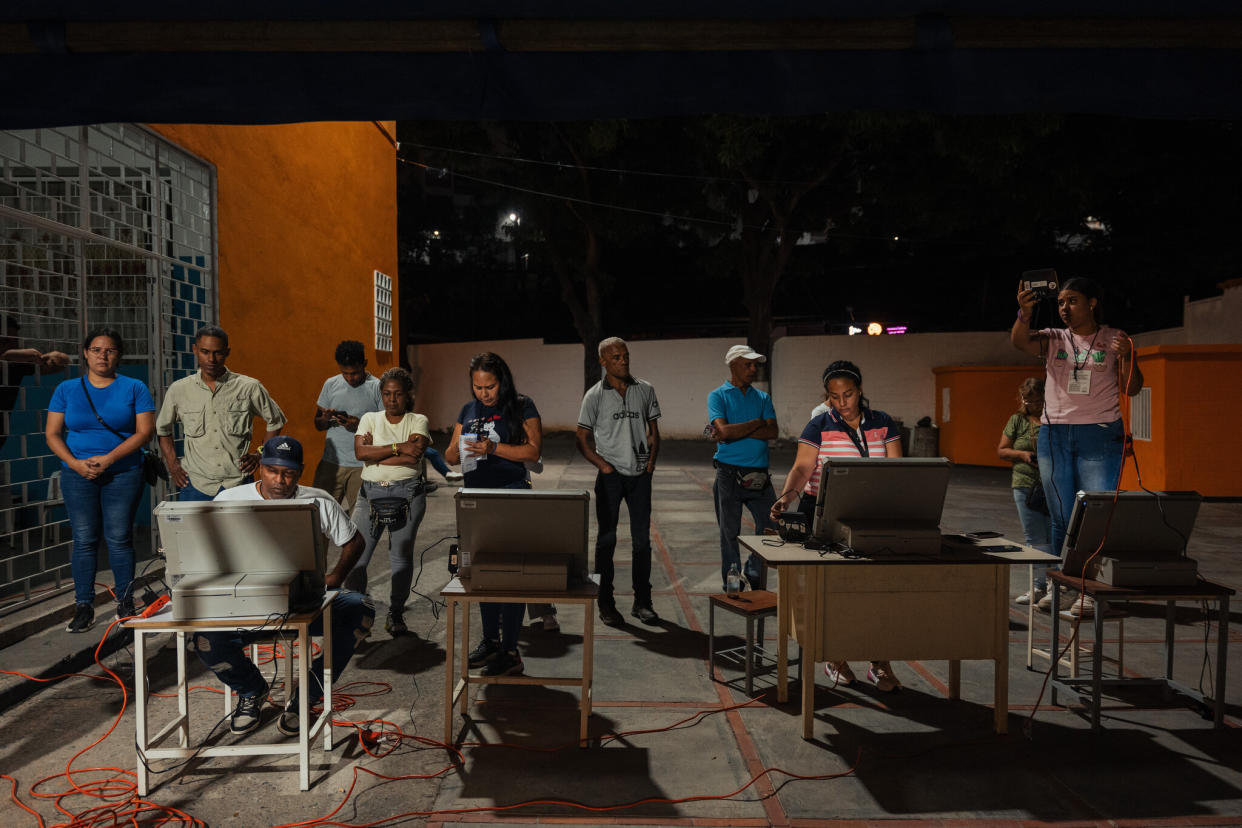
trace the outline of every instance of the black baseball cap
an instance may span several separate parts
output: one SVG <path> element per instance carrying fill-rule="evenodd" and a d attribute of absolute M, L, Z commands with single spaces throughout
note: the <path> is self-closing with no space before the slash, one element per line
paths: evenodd
<path fill-rule="evenodd" d="M 280 466 L 299 470 L 303 468 L 303 448 L 299 441 L 292 437 L 283 435 L 278 435 L 264 441 L 260 463 L 264 465 Z"/>

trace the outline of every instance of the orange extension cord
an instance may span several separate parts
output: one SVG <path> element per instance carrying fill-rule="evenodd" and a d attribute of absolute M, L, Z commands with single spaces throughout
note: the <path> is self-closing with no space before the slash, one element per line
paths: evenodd
<path fill-rule="evenodd" d="M 16 777 L 0 774 L 10 782 L 9 800 L 31 816 L 39 828 L 92 828 L 122 824 L 160 826 L 184 825 L 193 828 L 207 828 L 205 823 L 182 811 L 138 797 L 134 771 L 112 767 L 73 768 L 73 762 L 109 737 L 123 718 L 130 697 L 123 681 L 99 659 L 99 651 L 118 620 L 109 624 L 94 653 L 95 661 L 107 675 L 71 673 L 49 678 L 38 678 L 7 669 L 1 672 L 41 682 L 52 682 L 73 676 L 115 682 L 122 690 L 122 707 L 106 733 L 68 759 L 64 772 L 40 779 L 28 789 L 32 797 L 53 800 L 56 810 L 69 819 L 47 826 L 41 815 L 18 798 Z M 323 817 L 279 826 L 285 828 L 326 825 L 345 826 L 375 826 L 411 817 L 508 811 L 541 804 L 552 804 L 593 812 L 620 811 L 651 803 L 672 804 L 733 798 L 765 776 L 780 774 L 798 780 L 826 780 L 854 774 L 858 759 L 848 770 L 822 775 L 801 775 L 779 768 L 764 768 L 736 790 L 724 794 L 696 795 L 679 798 L 652 797 L 621 804 L 599 806 L 565 800 L 535 799 L 504 805 L 403 813 L 362 824 L 331 822 L 352 798 L 362 772 L 385 782 L 440 778 L 464 761 L 463 747 L 490 747 L 549 753 L 579 747 L 577 740 L 559 746 L 547 747 L 471 742 L 456 746 L 405 732 L 388 720 L 334 721 L 334 726 L 353 728 L 365 753 L 379 759 L 393 752 L 404 740 L 450 752 L 456 759 L 433 773 L 391 776 L 354 766 L 352 783 L 339 805 Z M 359 698 L 392 692 L 389 683 L 360 681 L 348 683 L 333 694 L 333 712 L 343 712 L 353 707 Z M 612 734 L 601 740 L 601 745 L 613 740 L 676 730 L 710 715 L 727 712 L 755 704 L 762 696 L 733 705 L 697 712 L 667 726 Z M 280 657 L 293 657 L 280 644 L 261 645 L 260 665 Z M 76 796 L 90 797 L 103 803 L 74 812 L 65 801 Z M 68 785 L 56 791 L 42 790 L 49 782 L 63 777 Z M 195 686 L 188 689 L 222 693 L 218 688 Z M 108 774 L 86 782 L 85 777 L 93 774 Z M 161 693 L 152 696 L 169 697 L 175 694 Z"/>

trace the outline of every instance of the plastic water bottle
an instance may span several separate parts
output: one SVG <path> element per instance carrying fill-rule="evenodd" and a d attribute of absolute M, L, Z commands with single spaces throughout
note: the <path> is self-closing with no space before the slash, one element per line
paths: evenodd
<path fill-rule="evenodd" d="M 741 590 L 741 573 L 740 575 L 738 564 L 733 563 L 726 577 L 726 595 L 730 598 L 737 598 Z"/>

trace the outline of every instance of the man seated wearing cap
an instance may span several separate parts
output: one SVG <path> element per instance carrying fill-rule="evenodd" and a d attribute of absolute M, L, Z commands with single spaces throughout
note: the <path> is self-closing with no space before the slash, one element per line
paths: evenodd
<path fill-rule="evenodd" d="M 297 485 L 303 466 L 302 445 L 293 437 L 278 435 L 267 440 L 262 447 L 258 481 L 222 490 L 215 496 L 214 501 L 273 500 L 300 498 L 314 500 L 318 509 L 320 527 L 326 537 L 341 548 L 340 560 L 324 580 L 328 589 L 338 589 L 356 562 L 364 546 L 363 537 L 332 496 L 324 490 Z M 231 718 L 230 730 L 235 734 L 246 734 L 257 728 L 261 721 L 261 712 L 269 687 L 259 670 L 246 655 L 245 648 L 253 640 L 265 634 L 235 630 L 195 633 L 194 644 L 201 660 L 225 684 L 238 694 L 239 700 Z M 369 635 L 376 613 L 370 598 L 362 593 L 340 590 L 332 602 L 333 679 L 340 676 L 359 643 Z M 290 692 L 284 709 L 277 722 L 278 731 L 295 737 L 299 731 L 297 690 Z M 323 658 L 321 654 L 312 663 L 308 703 L 313 706 L 323 698 Z M 310 635 L 323 635 L 322 616 L 311 625 Z"/>
<path fill-rule="evenodd" d="M 776 498 L 769 474 L 768 440 L 778 437 L 778 426 L 770 395 L 752 385 L 758 374 L 758 364 L 767 359 L 746 345 L 735 345 L 728 349 L 725 359 L 731 379 L 709 393 L 707 405 L 709 420 L 707 432 L 719 445 L 713 459 L 717 474 L 712 488 L 720 535 L 723 583 L 733 565 L 740 566 L 739 537 L 743 505 L 752 513 L 758 534 L 770 525 L 769 511 Z M 746 563 L 744 574 L 752 587 L 759 587 L 763 564 L 753 553 Z"/>

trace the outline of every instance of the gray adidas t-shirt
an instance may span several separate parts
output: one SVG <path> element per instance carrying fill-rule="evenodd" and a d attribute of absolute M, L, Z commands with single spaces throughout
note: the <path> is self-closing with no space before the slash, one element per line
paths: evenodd
<path fill-rule="evenodd" d="M 344 411 L 350 415 L 361 418 L 362 414 L 383 409 L 379 379 L 368 373 L 362 384 L 357 387 L 350 386 L 339 372 L 326 380 L 317 401 L 317 406 L 325 410 L 332 409 Z M 359 467 L 364 464 L 355 457 L 354 442 L 355 434 L 342 426 L 334 425 L 327 430 L 323 460 L 339 466 L 350 467 Z"/>
<path fill-rule="evenodd" d="M 650 451 L 647 441 L 647 422 L 659 419 L 661 413 L 653 386 L 644 380 L 636 379 L 634 384 L 628 386 L 623 396 L 602 380 L 586 392 L 583 399 L 577 424 L 593 431 L 596 452 L 620 473 L 631 477 L 645 473 Z"/>

